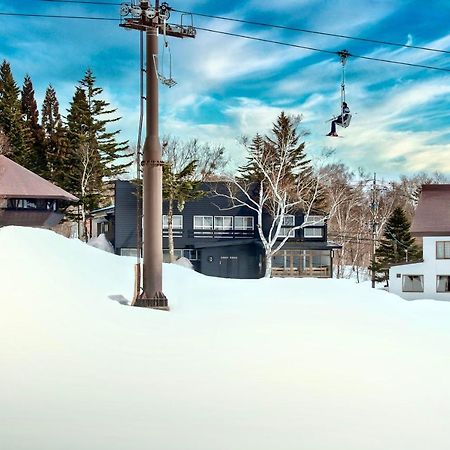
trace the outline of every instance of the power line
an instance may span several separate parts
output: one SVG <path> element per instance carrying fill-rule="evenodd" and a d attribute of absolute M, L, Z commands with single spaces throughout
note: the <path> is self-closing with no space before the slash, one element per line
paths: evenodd
<path fill-rule="evenodd" d="M 397 47 L 402 48 L 407 48 L 427 51 L 446 54 L 450 54 L 450 51 L 446 50 L 422 46 L 418 46 L 410 44 L 402 44 L 395 42 L 359 37 L 345 35 L 320 31 L 281 25 L 270 23 L 247 20 L 223 16 L 219 16 L 202 13 L 192 12 L 174 9 L 170 10 L 176 12 L 183 14 L 189 14 L 195 16 L 222 20 L 245 24 L 278 29 L 312 34 L 343 39 L 353 40 Z M 118 6 L 122 5 L 120 3 L 82 0 L 38 0 L 43 2 L 58 3 L 87 4 L 99 5 Z"/>
<path fill-rule="evenodd" d="M 90 20 L 113 21 L 118 22 L 121 20 L 117 18 L 96 17 L 92 16 L 84 16 L 62 15 L 39 14 L 25 13 L 20 13 L 0 12 L 0 16 L 12 16 L 27 17 L 48 18 L 71 19 Z"/>
<path fill-rule="evenodd" d="M 117 6 L 121 6 L 122 3 L 104 2 L 99 1 L 99 2 L 95 1 L 79 0 L 39 0 L 37 1 L 56 3 L 62 3 L 83 4 L 104 5 L 112 6 L 110 5 Z"/>
<path fill-rule="evenodd" d="M 228 32 L 206 28 L 196 27 L 197 30 L 241 38 L 251 40 L 279 45 L 313 51 L 336 55 L 338 55 L 339 51 L 332 51 L 306 46 L 268 39 L 235 33 Z M 0 12 L 0 15 L 5 16 L 15 16 L 28 17 L 49 18 L 72 19 L 97 20 L 120 22 L 121 19 L 100 17 L 88 16 L 51 15 L 47 14 L 14 13 L 5 12 Z M 353 54 L 349 52 L 349 56 L 356 58 L 393 64 L 439 71 L 450 72 L 450 69 L 432 66 L 385 59 Z"/>

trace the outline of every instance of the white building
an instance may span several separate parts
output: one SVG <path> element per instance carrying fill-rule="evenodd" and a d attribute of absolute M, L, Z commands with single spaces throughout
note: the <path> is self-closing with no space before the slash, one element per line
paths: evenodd
<path fill-rule="evenodd" d="M 392 266 L 389 272 L 389 291 L 409 300 L 420 299 L 430 299 L 450 301 L 450 184 L 441 184 L 439 185 L 423 185 L 421 194 L 412 225 L 411 230 L 413 236 L 423 243 L 423 261 L 421 262 Z"/>
<path fill-rule="evenodd" d="M 450 235 L 440 237 L 436 236 L 423 238 L 423 262 L 399 265 L 391 267 L 389 274 L 389 291 L 402 297 L 408 300 L 420 299 L 423 298 L 450 301 Z"/>

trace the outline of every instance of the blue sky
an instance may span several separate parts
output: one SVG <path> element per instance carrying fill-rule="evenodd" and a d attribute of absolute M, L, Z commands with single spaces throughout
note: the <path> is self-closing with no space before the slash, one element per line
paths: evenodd
<path fill-rule="evenodd" d="M 160 113 L 161 135 L 168 133 L 183 139 L 196 137 L 203 141 L 225 145 L 236 165 L 246 156 L 238 143 L 239 137 L 267 131 L 281 110 L 303 116 L 303 126 L 312 133 L 306 138 L 309 155 L 319 155 L 325 147 L 335 148 L 334 160 L 344 161 L 354 169 L 360 167 L 390 178 L 419 171 L 439 171 L 450 174 L 450 72 L 434 71 L 351 58 L 347 64 L 347 102 L 355 115 L 351 126 L 342 132 L 344 139 L 326 138 L 330 126 L 324 122 L 339 110 L 341 67 L 337 56 L 198 31 L 196 39 L 170 39 L 172 58 L 172 74 L 178 83 L 174 88 L 160 87 Z M 26 72 L 32 77 L 39 105 L 49 82 L 55 87 L 64 113 L 73 94 L 75 85 L 88 67 L 92 69 L 107 98 L 123 118 L 119 124 L 125 138 L 136 141 L 138 117 L 139 85 L 138 32 L 124 31 L 114 22 L 8 17 L 0 15 L 0 57 L 11 63 L 16 80 L 21 83 Z M 333 33 L 450 50 L 450 4 L 448 0 L 412 1 L 376 0 L 295 0 L 227 2 L 177 0 L 169 4 L 176 9 L 271 23 Z M 450 68 L 450 55 L 247 25 L 213 19 L 194 17 L 194 25 L 334 51 L 346 49 L 355 54 L 441 67 Z M 0 0 L 0 11 L 112 17 L 119 17 L 117 6 L 42 2 L 37 0 L 10 1 Z M 174 13 L 171 21 L 179 20 Z"/>

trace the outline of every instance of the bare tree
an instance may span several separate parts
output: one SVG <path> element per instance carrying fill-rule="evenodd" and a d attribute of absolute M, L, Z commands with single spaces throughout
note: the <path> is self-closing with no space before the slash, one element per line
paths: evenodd
<path fill-rule="evenodd" d="M 285 170 L 290 156 L 287 150 L 281 152 L 279 161 L 275 164 L 271 155 L 265 152 L 259 153 L 251 153 L 250 161 L 262 176 L 259 182 L 248 181 L 231 177 L 227 177 L 227 188 L 225 193 L 219 188 L 215 189 L 214 194 L 220 197 L 226 197 L 231 205 L 221 210 L 227 210 L 244 206 L 256 212 L 258 234 L 264 249 L 265 270 L 264 277 L 272 277 L 272 257 L 282 248 L 293 232 L 308 225 L 313 225 L 318 222 L 308 221 L 310 214 L 314 211 L 314 207 L 320 196 L 321 176 L 320 171 L 314 171 L 307 177 L 297 179 L 298 182 L 294 185 L 286 183 Z M 302 224 L 287 228 L 283 225 L 286 215 L 299 210 L 303 211 L 305 219 Z M 282 227 L 287 231 L 286 236 L 281 236 Z"/>
<path fill-rule="evenodd" d="M 162 151 L 163 159 L 166 163 L 163 169 L 163 194 L 168 203 L 167 224 L 170 262 L 175 262 L 175 254 L 173 220 L 175 206 L 181 213 L 186 201 L 195 199 L 203 195 L 200 183 L 207 180 L 211 177 L 223 170 L 228 161 L 224 154 L 224 147 L 219 145 L 214 146 L 208 143 L 201 144 L 195 139 L 186 142 L 182 142 L 177 139 L 166 137 L 163 141 Z"/>
<path fill-rule="evenodd" d="M 98 158 L 98 153 L 96 149 L 88 144 L 82 144 L 80 147 L 79 156 L 81 165 L 80 194 L 79 212 L 81 216 L 81 232 L 79 238 L 87 242 L 90 236 L 89 230 L 87 226 L 87 215 L 86 200 L 88 196 L 99 194 L 92 192 L 91 188 L 92 184 L 92 179 L 97 176 Z"/>

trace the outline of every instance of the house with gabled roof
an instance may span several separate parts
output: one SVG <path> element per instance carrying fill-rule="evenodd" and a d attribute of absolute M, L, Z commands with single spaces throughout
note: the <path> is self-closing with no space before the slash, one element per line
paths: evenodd
<path fill-rule="evenodd" d="M 422 186 L 422 190 L 412 223 L 411 232 L 418 242 L 423 244 L 423 261 L 409 264 L 395 265 L 389 270 L 389 291 L 409 300 L 420 299 L 430 299 L 450 301 L 450 184 L 428 184 Z"/>
<path fill-rule="evenodd" d="M 60 209 L 62 205 L 72 202 L 77 202 L 78 198 L 4 156 L 0 154 L 0 226 L 15 225 L 37 227 L 51 227 L 56 225 L 62 220 L 63 216 Z"/>

